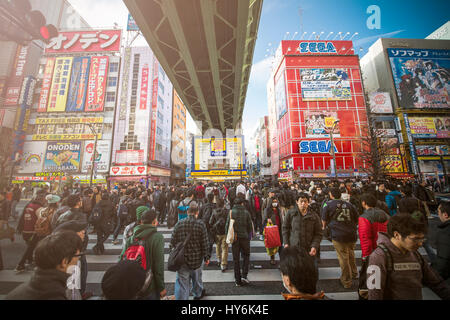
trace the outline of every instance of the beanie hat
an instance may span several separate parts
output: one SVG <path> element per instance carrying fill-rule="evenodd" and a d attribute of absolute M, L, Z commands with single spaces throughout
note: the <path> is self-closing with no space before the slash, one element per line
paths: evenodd
<path fill-rule="evenodd" d="M 45 198 L 49 204 L 53 204 L 58 202 L 62 199 L 59 196 L 51 194 L 50 194 L 45 197 Z"/>
<path fill-rule="evenodd" d="M 150 209 L 146 206 L 141 206 L 136 209 L 136 215 L 137 221 L 140 221 L 143 213 L 148 210 Z"/>
<path fill-rule="evenodd" d="M 135 299 L 138 293 L 144 285 L 146 277 L 146 272 L 140 265 L 138 262 L 129 260 L 123 260 L 111 267 L 106 271 L 102 279 L 101 285 L 104 296 L 107 300 L 126 300 Z"/>

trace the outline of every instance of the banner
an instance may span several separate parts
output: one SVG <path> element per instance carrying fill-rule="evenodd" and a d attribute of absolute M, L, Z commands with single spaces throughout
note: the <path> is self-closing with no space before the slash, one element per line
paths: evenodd
<path fill-rule="evenodd" d="M 149 69 L 148 64 L 145 64 L 142 70 L 141 84 L 140 99 L 140 105 L 139 109 L 142 110 L 146 110 L 147 106 L 148 88 L 149 73 Z"/>
<path fill-rule="evenodd" d="M 370 101 L 370 107 L 371 113 L 377 113 L 375 114 L 386 113 L 391 113 L 393 112 L 390 94 L 386 92 L 374 92 L 369 95 Z"/>
<path fill-rule="evenodd" d="M 25 142 L 23 149 L 23 154 L 17 173 L 34 173 L 42 171 L 43 167 L 45 152 L 47 144 L 46 142 Z"/>
<path fill-rule="evenodd" d="M 336 100 L 340 101 L 345 100 L 351 100 L 351 87 L 349 79 L 349 69 L 300 69 L 302 97 L 303 101 L 331 101 Z"/>
<path fill-rule="evenodd" d="M 128 16 L 127 31 L 139 31 L 139 28 L 136 23 L 134 19 L 129 12 Z"/>
<path fill-rule="evenodd" d="M 44 166 L 44 171 L 51 172 L 75 172 L 79 171 L 80 162 L 81 154 L 81 142 L 48 142 L 46 152 Z"/>
<path fill-rule="evenodd" d="M 109 141 L 99 140 L 97 142 L 95 166 L 97 172 L 109 172 L 110 152 L 111 146 Z M 91 168 L 94 151 L 95 141 L 85 141 L 84 146 L 83 153 L 82 172 L 90 172 Z"/>
<path fill-rule="evenodd" d="M 53 72 L 55 64 L 55 58 L 48 58 L 44 72 L 42 83 L 41 92 L 38 107 L 37 112 L 46 112 L 47 110 L 48 100 L 51 86 L 52 82 Z"/>
<path fill-rule="evenodd" d="M 66 107 L 68 91 L 69 87 L 71 71 L 73 57 L 65 57 L 63 58 L 57 58 L 55 62 L 55 66 L 51 88 L 48 107 L 46 112 L 64 112 Z"/>
<path fill-rule="evenodd" d="M 91 57 L 76 57 L 73 62 L 71 80 L 70 84 L 69 89 L 68 99 L 66 109 L 67 112 L 80 112 L 84 111 L 84 109 L 87 91 L 87 84 L 89 75 L 90 63 Z"/>
<path fill-rule="evenodd" d="M 110 171 L 110 175 L 112 176 L 116 176 L 141 175 L 147 175 L 147 167 L 145 166 L 112 166 Z"/>
<path fill-rule="evenodd" d="M 403 109 L 417 109 L 430 108 L 435 109 L 450 108 L 449 87 L 450 89 L 450 50 L 404 49 L 406 48 L 393 48 L 387 50 L 389 56 L 395 84 L 400 106 Z"/>
<path fill-rule="evenodd" d="M 411 130 L 411 134 L 416 138 L 450 138 L 450 117 L 433 117 L 435 118 L 427 117 L 409 117 L 409 123 Z"/>
<path fill-rule="evenodd" d="M 109 56 L 95 56 L 91 58 L 91 63 L 89 75 L 88 88 L 86 100 L 85 111 L 88 112 L 96 112 L 103 111 L 106 89 L 107 76 L 109 61 Z"/>
<path fill-rule="evenodd" d="M 97 117 L 77 118 L 70 117 L 66 118 L 37 118 L 35 123 L 36 125 L 53 124 L 77 124 L 84 123 L 88 124 L 93 123 L 103 123 L 104 119 L 103 117 Z"/>
<path fill-rule="evenodd" d="M 18 100 L 20 92 L 24 77 L 24 71 L 27 59 L 28 53 L 28 47 L 19 45 L 17 48 L 16 57 L 12 73 L 10 77 L 7 82 L 7 86 L 5 99 L 4 104 L 5 106 L 16 105 L 18 104 Z"/>
<path fill-rule="evenodd" d="M 159 64 L 155 56 L 154 58 L 153 65 L 153 76 L 152 99 L 151 120 L 150 135 L 149 148 L 148 152 L 149 156 L 148 160 L 155 160 L 156 138 L 156 128 L 157 112 L 157 108 L 158 88 Z"/>
<path fill-rule="evenodd" d="M 328 137 L 331 129 L 335 121 L 338 120 L 337 112 L 322 111 L 305 111 L 305 116 L 306 138 L 321 138 Z M 340 126 L 336 125 L 333 133 L 333 137 L 340 137 Z"/>
<path fill-rule="evenodd" d="M 44 54 L 62 54 L 94 52 L 120 52 L 121 35 L 122 31 L 120 30 L 93 30 L 91 31 L 81 31 L 59 32 L 58 37 L 52 38 L 46 49 Z"/>
<path fill-rule="evenodd" d="M 32 140 L 35 141 L 46 141 L 53 140 L 57 141 L 76 140 L 88 140 L 95 139 L 95 135 L 93 134 L 37 134 L 32 136 Z M 96 135 L 98 139 L 102 139 L 102 134 L 100 133 Z"/>

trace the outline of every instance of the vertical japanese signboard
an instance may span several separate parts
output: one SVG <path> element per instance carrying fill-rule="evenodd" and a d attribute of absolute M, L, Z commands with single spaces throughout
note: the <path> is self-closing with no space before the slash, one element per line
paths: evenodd
<path fill-rule="evenodd" d="M 41 92 L 38 107 L 37 112 L 46 112 L 47 110 L 48 100 L 51 87 L 52 81 L 53 72 L 55 64 L 55 58 L 48 58 L 44 72 L 42 83 Z"/>
<path fill-rule="evenodd" d="M 145 64 L 142 70 L 141 86 L 140 97 L 140 110 L 146 110 L 147 106 L 148 88 L 149 69 L 148 64 Z"/>
<path fill-rule="evenodd" d="M 149 160 L 155 160 L 156 135 L 156 126 L 157 110 L 158 88 L 158 77 L 159 65 L 156 57 L 154 57 L 153 68 L 153 79 L 152 98 L 152 102 L 151 123 L 149 151 Z"/>
<path fill-rule="evenodd" d="M 84 111 L 85 101 L 86 96 L 90 64 L 90 57 L 76 57 L 73 62 L 71 80 L 70 84 L 66 109 L 67 112 L 79 112 Z"/>
<path fill-rule="evenodd" d="M 24 70 L 28 53 L 28 46 L 18 46 L 15 62 L 12 74 L 7 83 L 6 95 L 4 105 L 8 106 L 9 105 L 17 105 L 20 93 L 21 86 L 24 78 Z"/>
<path fill-rule="evenodd" d="M 88 89 L 87 93 L 85 111 L 88 112 L 96 112 L 103 111 L 106 90 L 107 74 L 108 67 L 109 63 L 109 56 L 96 56 L 91 58 L 91 62 L 88 85 Z"/>
<path fill-rule="evenodd" d="M 73 57 L 65 57 L 63 58 L 57 58 L 55 64 L 53 79 L 50 93 L 49 104 L 46 112 L 64 112 L 66 107 L 71 72 Z"/>

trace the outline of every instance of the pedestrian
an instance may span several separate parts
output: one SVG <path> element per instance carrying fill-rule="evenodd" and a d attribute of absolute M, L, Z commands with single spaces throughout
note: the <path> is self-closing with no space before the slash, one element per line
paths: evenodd
<path fill-rule="evenodd" d="M 263 233 L 262 214 L 262 208 L 263 200 L 261 192 L 260 193 L 259 188 L 255 187 L 252 195 L 250 198 L 250 207 L 254 214 L 254 221 L 253 221 L 257 235 L 261 237 Z"/>
<path fill-rule="evenodd" d="M 225 227 L 229 211 L 230 211 L 229 207 L 225 207 L 225 201 L 220 197 L 217 201 L 217 206 L 214 210 L 209 222 L 209 224 L 211 227 L 211 232 L 216 244 L 216 256 L 218 260 L 218 264 L 220 267 L 222 272 L 226 271 L 228 263 L 228 245 L 226 241 L 226 237 L 227 231 Z"/>
<path fill-rule="evenodd" d="M 450 288 L 445 282 L 439 274 L 426 263 L 421 255 L 417 252 L 424 240 L 426 231 L 425 225 L 408 214 L 400 214 L 390 217 L 387 228 L 387 233 L 380 232 L 377 242 L 378 246 L 369 257 L 369 265 L 367 271 L 368 300 L 423 300 L 422 291 L 423 286 L 427 286 L 437 295 L 442 299 L 446 300 L 450 300 Z"/>
<path fill-rule="evenodd" d="M 187 190 L 186 198 L 180 202 L 177 208 L 178 212 L 178 222 L 188 217 L 188 210 L 190 203 L 194 201 L 195 194 L 193 190 L 189 190 L 188 192 Z"/>
<path fill-rule="evenodd" d="M 17 227 L 17 232 L 22 235 L 23 238 L 27 245 L 26 250 L 23 255 L 16 267 L 14 271 L 17 273 L 25 272 L 26 268 L 26 262 L 31 267 L 33 260 L 33 253 L 36 246 L 40 239 L 40 237 L 36 235 L 35 229 L 35 225 L 38 218 L 37 213 L 38 209 L 45 206 L 46 202 L 45 198 L 46 194 L 44 190 L 41 190 L 36 193 L 36 197 L 29 203 L 24 208 Z"/>
<path fill-rule="evenodd" d="M 175 300 L 189 300 L 190 286 L 192 280 L 192 292 L 194 296 L 194 300 L 198 300 L 202 298 L 206 295 L 206 291 L 203 286 L 202 275 L 202 264 L 209 265 L 210 254 L 208 251 L 209 246 L 208 241 L 208 236 L 205 224 L 201 219 L 197 219 L 199 213 L 198 204 L 194 201 L 189 204 L 188 213 L 188 217 L 179 221 L 175 226 L 172 234 L 169 251 L 176 247 L 178 243 L 183 242 L 190 234 L 190 238 L 184 249 L 184 258 L 185 262 L 176 273 L 175 290 Z"/>
<path fill-rule="evenodd" d="M 9 213 L 8 210 L 8 204 L 6 198 L 6 192 L 2 191 L 0 191 L 0 230 L 1 232 L 6 224 L 7 226 Z M 4 266 L 3 262 L 1 246 L 1 242 L 0 245 L 0 271 L 3 270 Z M 14 238 L 10 239 L 14 241 Z"/>
<path fill-rule="evenodd" d="M 120 260 L 127 260 L 127 249 L 134 245 L 140 241 L 144 241 L 145 257 L 145 272 L 151 272 L 151 283 L 140 294 L 139 299 L 144 300 L 159 300 L 165 297 L 167 293 L 164 284 L 164 238 L 162 234 L 157 231 L 158 220 L 155 210 L 143 207 L 147 209 L 139 216 L 138 225 L 134 227 L 132 236 L 128 238 L 120 256 Z"/>
<path fill-rule="evenodd" d="M 437 254 L 432 266 L 441 276 L 445 280 L 450 284 L 450 222 L 450 202 L 441 202 L 438 208 L 438 213 L 441 224 L 439 224 L 437 228 L 436 239 L 436 246 Z"/>
<path fill-rule="evenodd" d="M 354 251 L 357 239 L 357 235 L 358 213 L 351 203 L 341 200 L 341 191 L 337 188 L 332 188 L 329 192 L 329 196 L 331 200 L 325 203 L 322 209 L 322 229 L 325 229 L 328 225 L 330 229 L 332 243 L 336 251 L 341 271 L 340 282 L 345 289 L 351 288 L 352 284 L 352 278 L 356 279 L 358 276 Z"/>
<path fill-rule="evenodd" d="M 77 264 L 79 258 L 82 254 L 82 242 L 79 236 L 73 231 L 61 231 L 46 237 L 37 244 L 35 255 L 36 268 L 30 280 L 20 285 L 13 290 L 6 296 L 6 300 L 67 300 L 66 292 L 67 280 L 70 275 L 67 273 L 68 269 Z"/>
<path fill-rule="evenodd" d="M 245 194 L 243 193 L 237 193 L 234 206 L 227 217 L 227 221 L 225 227 L 227 231 L 229 227 L 230 219 L 234 219 L 234 231 L 236 235 L 236 239 L 232 244 L 232 250 L 234 265 L 235 286 L 248 285 L 250 282 L 248 278 L 250 251 L 250 235 L 253 231 L 253 228 L 250 213 L 244 208 Z M 240 260 L 241 254 L 243 257 L 242 273 L 241 270 L 241 265 Z"/>
<path fill-rule="evenodd" d="M 398 208 L 398 203 L 400 202 L 401 198 L 401 193 L 399 192 L 394 184 L 389 183 L 387 184 L 386 185 L 386 189 L 387 193 L 385 202 L 388 206 L 390 216 L 397 214 Z"/>
<path fill-rule="evenodd" d="M 115 229 L 113 235 L 113 239 L 112 243 L 115 245 L 119 244 L 120 242 L 117 238 L 121 230 L 127 226 L 128 224 L 129 218 L 129 214 L 128 207 L 127 205 L 130 200 L 129 196 L 122 192 L 122 196 L 120 198 L 119 203 L 117 209 L 117 216 Z"/>
<path fill-rule="evenodd" d="M 20 201 L 22 192 L 18 185 L 15 185 L 12 191 L 11 213 L 11 217 L 15 220 L 17 220 L 17 214 L 16 207 L 17 205 Z"/>
<path fill-rule="evenodd" d="M 282 226 L 282 220 L 281 211 L 279 206 L 279 202 L 277 197 L 269 198 L 271 202 L 267 204 L 267 206 L 264 212 L 264 218 L 263 226 L 270 225 L 276 225 L 278 228 L 281 245 L 280 247 L 267 249 L 268 253 L 270 257 L 270 264 L 275 266 L 276 262 L 275 259 L 275 255 L 278 251 L 279 256 L 281 254 L 283 241 Z"/>
<path fill-rule="evenodd" d="M 317 292 L 316 288 L 319 276 L 312 257 L 304 248 L 295 246 L 290 246 L 285 249 L 281 255 L 280 264 L 280 270 L 284 287 L 288 292 L 288 294 L 281 294 L 285 300 L 318 300 L 327 299 L 323 291 Z"/>
<path fill-rule="evenodd" d="M 104 254 L 104 243 L 108 238 L 110 234 L 114 231 L 115 210 L 107 192 L 102 192 L 102 198 L 96 205 L 93 209 L 93 212 L 98 211 L 101 213 L 100 218 L 94 225 L 95 229 L 97 233 L 97 243 L 92 249 L 96 255 L 100 255 Z"/>
<path fill-rule="evenodd" d="M 296 247 L 303 248 L 313 258 L 314 264 L 318 269 L 317 255 L 323 235 L 322 227 L 320 219 L 310 208 L 310 198 L 308 194 L 304 193 L 299 193 L 295 199 L 296 205 L 288 211 L 283 222 L 283 226 L 282 230 L 284 242 L 284 248 L 295 246 Z"/>

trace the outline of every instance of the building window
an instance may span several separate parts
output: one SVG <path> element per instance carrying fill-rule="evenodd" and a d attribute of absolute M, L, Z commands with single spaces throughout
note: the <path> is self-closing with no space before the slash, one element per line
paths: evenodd
<path fill-rule="evenodd" d="M 159 87 L 161 91 L 161 94 L 164 95 L 164 86 L 160 80 L 159 83 Z"/>
<path fill-rule="evenodd" d="M 111 87 L 116 87 L 117 85 L 117 77 L 108 77 L 108 85 L 106 86 Z"/>
<path fill-rule="evenodd" d="M 158 97 L 158 103 L 161 108 L 164 108 L 164 103 L 163 99 L 159 96 Z"/>
<path fill-rule="evenodd" d="M 157 135 L 162 135 L 163 134 L 163 130 L 161 128 L 157 127 Z"/>
<path fill-rule="evenodd" d="M 118 65 L 120 64 L 116 63 L 110 63 L 109 72 L 109 73 L 113 73 L 118 72 Z"/>
<path fill-rule="evenodd" d="M 106 102 L 115 102 L 115 92 L 106 92 Z"/>
<path fill-rule="evenodd" d="M 164 117 L 158 110 L 157 114 L 158 118 L 163 121 L 164 119 Z"/>

